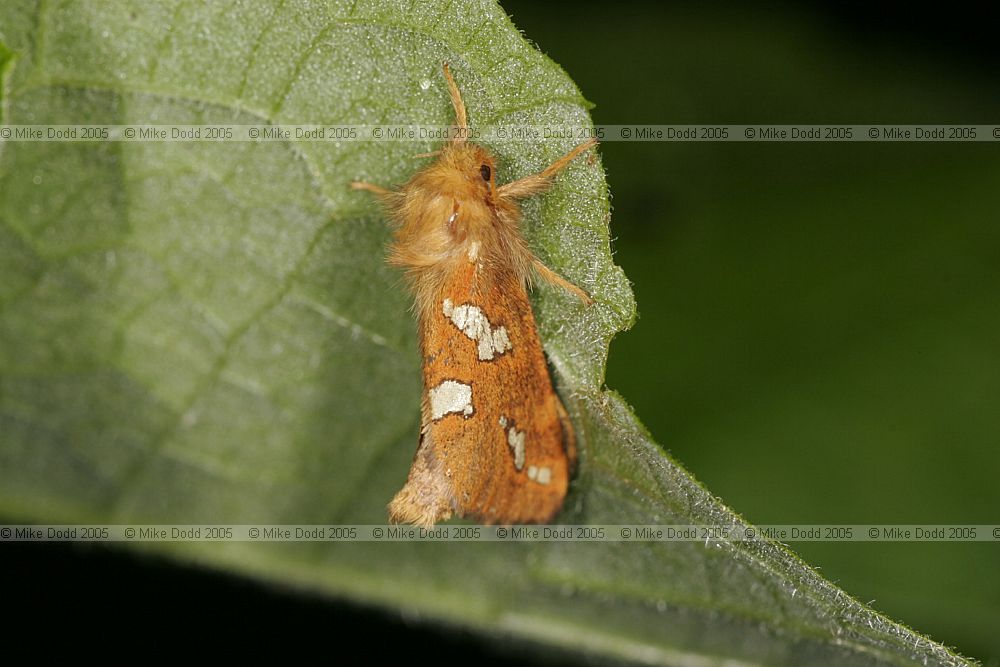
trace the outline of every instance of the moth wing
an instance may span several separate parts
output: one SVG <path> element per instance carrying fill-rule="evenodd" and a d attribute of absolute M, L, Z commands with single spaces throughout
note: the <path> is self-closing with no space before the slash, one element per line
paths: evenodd
<path fill-rule="evenodd" d="M 423 314 L 420 322 L 424 375 L 421 439 L 407 483 L 390 504 L 391 520 L 429 525 L 454 513 L 484 522 L 505 524 L 547 522 L 559 511 L 565 498 L 576 450 L 571 423 L 552 385 L 527 293 L 514 275 L 496 274 L 487 289 L 477 289 L 475 276 L 458 271 L 440 292 L 435 311 Z"/>

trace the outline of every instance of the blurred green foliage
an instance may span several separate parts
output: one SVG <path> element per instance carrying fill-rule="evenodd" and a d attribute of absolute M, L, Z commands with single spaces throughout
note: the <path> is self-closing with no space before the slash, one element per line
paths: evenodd
<path fill-rule="evenodd" d="M 995 144 L 606 143 L 601 147 L 612 192 L 616 258 L 634 283 L 640 318 L 634 329 L 614 340 L 607 383 L 627 397 L 655 437 L 715 493 L 755 523 L 996 523 L 1000 518 L 996 494 L 1000 457 L 1000 358 L 997 347 L 1000 312 L 999 153 Z M 985 123 L 995 121 L 1000 97 L 995 70 L 936 46 L 889 34 L 862 38 L 822 14 L 786 8 L 778 13 L 726 6 L 668 8 L 504 2 L 517 25 L 570 73 L 592 103 L 595 123 Z M 962 651 L 985 660 L 1000 658 L 1000 571 L 996 543 L 866 544 L 800 543 L 792 548 L 849 592 Z"/>

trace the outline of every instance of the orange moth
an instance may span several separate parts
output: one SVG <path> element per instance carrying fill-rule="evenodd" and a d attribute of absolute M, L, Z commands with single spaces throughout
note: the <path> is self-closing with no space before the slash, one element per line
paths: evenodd
<path fill-rule="evenodd" d="M 456 131 L 443 148 L 427 156 L 437 158 L 396 191 L 365 182 L 352 182 L 352 188 L 377 193 L 396 227 L 388 262 L 405 269 L 414 295 L 423 361 L 423 390 L 420 441 L 407 481 L 388 506 L 390 521 L 430 526 L 455 514 L 493 525 L 551 521 L 563 504 L 576 456 L 573 427 L 550 379 L 527 292 L 534 276 L 558 285 L 590 304 L 589 295 L 544 265 L 533 253 L 521 233 L 518 200 L 547 190 L 556 174 L 597 142 L 591 140 L 580 144 L 540 172 L 497 186 L 495 160 L 488 150 L 467 140 L 468 129 L 465 105 L 447 64 L 443 67 L 456 118 Z"/>

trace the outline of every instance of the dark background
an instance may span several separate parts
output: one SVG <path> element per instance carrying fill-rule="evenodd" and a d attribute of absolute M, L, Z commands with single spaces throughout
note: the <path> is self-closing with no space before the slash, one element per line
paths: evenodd
<path fill-rule="evenodd" d="M 998 523 L 1000 465 L 1000 228 L 1000 148 L 995 144 L 605 143 L 601 147 L 613 198 L 612 226 L 617 260 L 634 284 L 640 317 L 635 327 L 612 343 L 607 383 L 626 397 L 657 440 L 723 500 L 753 523 Z M 516 25 L 570 74 L 591 102 L 595 124 L 658 123 L 1000 123 L 995 17 L 954 4 L 927 11 L 841 4 L 653 3 L 558 5 L 507 2 Z M 993 543 L 799 543 L 790 545 L 830 580 L 887 615 L 989 664 L 1000 662 L 1000 545 Z"/>
<path fill-rule="evenodd" d="M 641 319 L 613 343 L 607 384 L 627 397 L 657 440 L 722 499 L 753 523 L 1000 523 L 996 489 L 1000 471 L 1000 356 L 997 351 L 1000 238 L 997 223 L 1000 152 L 996 144 L 863 144 L 607 143 L 601 149 L 613 196 L 616 257 L 634 283 Z M 505 2 L 517 26 L 570 74 L 594 106 L 595 123 L 1000 123 L 995 17 L 954 4 L 931 10 L 854 7 L 845 4 L 561 3 Z M 421 654 L 500 662 L 526 657 L 516 649 L 384 614 L 241 580 L 84 546 L 9 545 L 4 549 L 5 598 L 22 609 L 21 620 L 161 631 L 171 628 L 238 628 L 243 635 L 290 627 L 303 638 L 348 641 L 373 648 L 367 657 Z M 791 546 L 831 580 L 880 611 L 989 664 L 1000 664 L 1000 552 L 997 544 L 869 544 L 802 543 Z M 82 583 L 99 583 L 100 597 L 77 595 Z"/>

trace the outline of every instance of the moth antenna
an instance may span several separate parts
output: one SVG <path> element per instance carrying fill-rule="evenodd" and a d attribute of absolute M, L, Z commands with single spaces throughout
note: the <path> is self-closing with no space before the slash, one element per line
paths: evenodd
<path fill-rule="evenodd" d="M 459 90 L 450 71 L 449 65 L 446 61 L 443 65 L 443 70 L 449 89 L 451 99 L 454 109 L 456 118 L 455 121 L 458 131 L 454 137 L 450 139 L 450 143 L 456 144 L 465 143 L 468 132 L 466 109 Z"/>
<path fill-rule="evenodd" d="M 435 157 L 441 154 L 442 150 L 437 150 L 435 151 L 429 152 L 416 154 L 411 157 L 415 158 L 424 158 Z"/>

